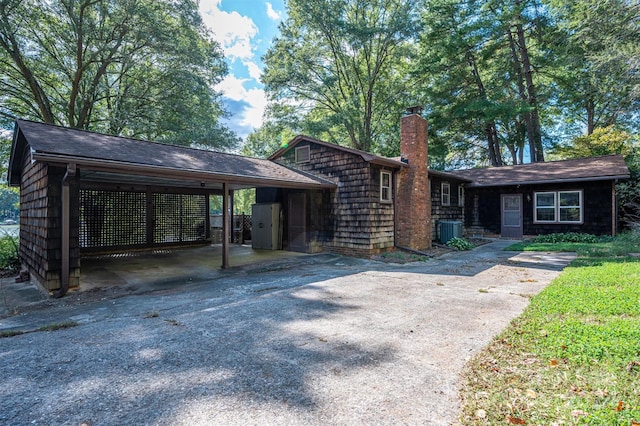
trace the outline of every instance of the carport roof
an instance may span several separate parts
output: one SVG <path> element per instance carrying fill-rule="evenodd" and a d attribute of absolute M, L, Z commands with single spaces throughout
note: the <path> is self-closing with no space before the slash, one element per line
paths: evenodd
<path fill-rule="evenodd" d="M 204 186 L 216 188 L 223 182 L 229 183 L 232 189 L 264 186 L 298 188 L 332 188 L 336 186 L 333 182 L 286 167 L 269 160 L 153 142 L 92 132 L 23 120 L 16 120 L 8 177 L 9 185 L 19 185 L 25 149 L 29 148 L 32 161 L 63 165 L 74 164 L 83 172 L 82 176 L 97 181 L 130 181 L 134 183 L 168 184 L 184 186 Z"/>

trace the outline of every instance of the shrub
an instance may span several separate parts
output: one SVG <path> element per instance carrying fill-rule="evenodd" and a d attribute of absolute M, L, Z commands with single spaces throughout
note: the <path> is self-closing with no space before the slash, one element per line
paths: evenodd
<path fill-rule="evenodd" d="M 464 238 L 456 237 L 453 238 L 447 242 L 447 246 L 459 251 L 464 251 L 473 249 L 475 246 Z"/>
<path fill-rule="evenodd" d="M 532 242 L 539 243 L 595 243 L 599 242 L 599 238 L 596 236 L 591 234 L 570 232 L 568 233 L 557 233 L 545 235 L 541 235 L 534 238 Z"/>
<path fill-rule="evenodd" d="M 9 270 L 17 270 L 20 268 L 20 264 L 18 256 L 18 237 L 14 236 L 5 236 L 0 238 L 0 269 Z"/>

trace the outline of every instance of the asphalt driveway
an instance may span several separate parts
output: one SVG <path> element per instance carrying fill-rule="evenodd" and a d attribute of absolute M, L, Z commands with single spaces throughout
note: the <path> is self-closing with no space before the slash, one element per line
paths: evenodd
<path fill-rule="evenodd" d="M 222 276 L 214 280 L 120 298 L 71 299 L 0 320 L 0 330 L 34 330 L 41 326 L 75 321 L 76 326 L 52 331 L 36 331 L 0 339 L 0 424 L 77 425 L 147 424 L 151 425 L 236 424 L 248 425 L 405 424 L 449 425 L 456 422 L 458 411 L 458 375 L 465 362 L 522 311 L 531 296 L 546 286 L 573 257 L 567 254 L 522 254 L 500 250 L 510 242 L 498 241 L 465 253 L 454 253 L 426 262 L 398 266 L 323 254 L 292 263 L 285 268 L 257 268 Z"/>

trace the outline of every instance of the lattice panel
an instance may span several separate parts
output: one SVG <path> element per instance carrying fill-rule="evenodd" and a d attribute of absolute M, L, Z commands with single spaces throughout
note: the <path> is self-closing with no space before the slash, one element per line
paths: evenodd
<path fill-rule="evenodd" d="M 141 192 L 133 192 L 94 190 L 80 190 L 80 248 L 108 248 L 146 244 L 146 194 Z"/>
<path fill-rule="evenodd" d="M 205 221 L 207 210 L 206 196 L 202 195 L 174 194 L 169 194 L 153 193 L 154 213 L 154 243 L 188 242 L 191 241 L 202 241 L 206 239 Z"/>

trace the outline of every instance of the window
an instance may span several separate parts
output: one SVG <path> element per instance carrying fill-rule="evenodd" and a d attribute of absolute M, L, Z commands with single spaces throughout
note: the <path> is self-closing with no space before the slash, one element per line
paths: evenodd
<path fill-rule="evenodd" d="M 310 147 L 308 144 L 307 146 L 297 147 L 295 149 L 295 163 L 302 163 L 309 162 L 310 160 Z"/>
<path fill-rule="evenodd" d="M 380 202 L 391 202 L 391 173 L 386 171 L 381 171 L 380 178 Z"/>
<path fill-rule="evenodd" d="M 538 192 L 534 194 L 535 201 L 534 206 L 535 222 L 540 223 L 582 223 L 583 219 L 582 200 L 582 191 L 558 191 L 556 192 Z"/>
<path fill-rule="evenodd" d="M 461 185 L 459 185 L 458 188 L 458 206 L 463 207 L 464 205 L 464 187 Z"/>
<path fill-rule="evenodd" d="M 443 206 L 449 206 L 450 204 L 450 184 L 448 183 L 443 182 L 441 185 L 441 202 Z"/>

